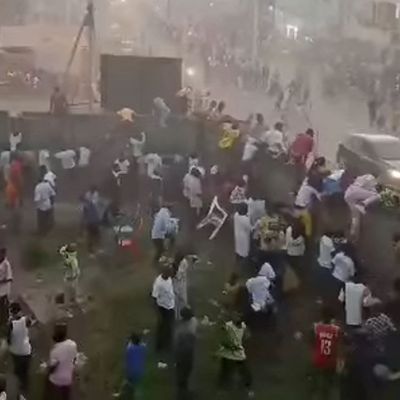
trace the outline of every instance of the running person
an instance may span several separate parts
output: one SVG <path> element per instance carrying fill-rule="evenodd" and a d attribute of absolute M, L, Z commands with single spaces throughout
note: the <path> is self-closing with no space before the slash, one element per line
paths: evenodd
<path fill-rule="evenodd" d="M 341 329 L 333 320 L 333 311 L 326 307 L 322 311 L 322 321 L 314 324 L 314 341 L 313 360 L 314 374 L 313 381 L 314 385 L 313 390 L 317 397 L 318 398 L 331 399 L 338 360 L 338 352 L 341 333 Z"/>

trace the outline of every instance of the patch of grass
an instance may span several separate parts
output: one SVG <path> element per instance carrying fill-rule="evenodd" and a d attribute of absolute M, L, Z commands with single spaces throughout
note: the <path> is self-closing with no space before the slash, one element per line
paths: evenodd
<path fill-rule="evenodd" d="M 95 309 L 87 315 L 84 330 L 80 327 L 81 346 L 89 358 L 85 375 L 81 377 L 81 392 L 79 399 L 109 400 L 113 392 L 118 391 L 123 380 L 123 357 L 126 340 L 132 330 L 152 329 L 146 340 L 148 344 L 148 357 L 147 370 L 142 386 L 143 399 L 149 400 L 174 399 L 175 381 L 173 362 L 167 370 L 157 370 L 158 359 L 153 346 L 156 313 L 149 295 L 152 282 L 156 272 L 146 260 L 143 264 L 127 270 L 125 275 L 120 271 L 114 273 L 108 269 L 106 275 L 115 276 L 114 281 L 108 279 Z M 292 331 L 286 332 L 266 332 L 250 339 L 248 344 L 250 367 L 254 376 L 257 398 L 309 399 L 307 378 L 309 350 L 306 342 L 294 340 Z M 219 365 L 219 361 L 215 356 L 219 338 L 216 327 L 200 327 L 195 366 L 192 382 L 197 399 L 207 399 L 215 398 L 217 393 L 216 385 Z M 221 288 L 231 264 L 225 263 L 226 267 L 218 266 L 191 271 L 190 278 L 192 301 L 199 319 L 206 314 L 213 320 L 217 317 L 218 310 L 208 302 L 211 298 L 219 299 Z M 232 391 L 220 394 L 220 400 L 243 399 L 243 392 L 234 385 Z"/>
<path fill-rule="evenodd" d="M 32 239 L 27 243 L 23 249 L 22 254 L 22 261 L 25 269 L 30 270 L 34 270 L 49 266 L 55 259 L 55 254 L 50 253 L 47 246 L 39 239 Z"/>
<path fill-rule="evenodd" d="M 113 393 L 120 389 L 123 377 L 124 350 L 127 339 L 132 331 L 152 330 L 146 339 L 148 346 L 148 356 L 147 369 L 142 386 L 142 400 L 171 400 L 175 398 L 175 379 L 172 359 L 168 369 L 160 371 L 157 367 L 158 358 L 154 351 L 154 334 L 156 322 L 156 314 L 150 295 L 153 280 L 157 273 L 151 263 L 152 250 L 149 246 L 149 241 L 144 241 L 142 249 L 143 258 L 128 265 L 117 265 L 112 254 L 106 263 L 96 262 L 88 258 L 84 248 L 80 245 L 80 258 L 83 276 L 95 272 L 90 293 L 93 297 L 94 307 L 86 314 L 74 318 L 70 323 L 71 336 L 78 342 L 79 349 L 88 356 L 88 364 L 78 377 L 76 400 L 110 400 Z M 282 320 L 277 331 L 262 332 L 250 338 L 248 345 L 249 366 L 254 376 L 254 383 L 257 399 L 276 398 L 280 400 L 309 400 L 308 382 L 306 378 L 309 362 L 309 350 L 306 342 L 293 339 L 293 331 L 307 327 L 312 316 L 304 315 L 304 310 L 310 308 L 303 295 L 288 300 L 282 311 Z M 225 242 L 219 245 L 207 241 L 202 251 L 203 240 L 199 245 L 199 256 L 204 261 L 189 272 L 189 289 L 190 301 L 199 319 L 206 315 L 214 321 L 220 310 L 210 303 L 210 299 L 221 300 L 221 289 L 234 265 L 233 254 L 227 256 Z M 215 356 L 219 337 L 216 327 L 200 327 L 192 384 L 197 400 L 208 400 L 216 398 L 219 361 Z M 54 261 L 61 263 L 56 253 L 42 255 L 42 244 L 33 241 L 27 245 L 29 265 L 42 266 Z M 220 400 L 244 399 L 244 391 L 233 384 L 232 390 L 218 395 Z M 52 238 L 53 244 L 46 243 L 46 249 L 56 249 L 58 243 Z M 38 385 L 40 390 L 42 386 L 41 380 Z M 38 400 L 40 396 L 31 397 Z"/>

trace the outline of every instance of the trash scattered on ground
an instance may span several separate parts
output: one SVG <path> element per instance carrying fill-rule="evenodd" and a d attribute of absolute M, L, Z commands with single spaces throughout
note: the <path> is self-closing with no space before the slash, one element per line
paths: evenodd
<path fill-rule="evenodd" d="M 300 331 L 298 331 L 294 333 L 294 336 L 295 340 L 300 341 L 298 340 L 302 340 L 303 336 L 303 333 Z"/>
<path fill-rule="evenodd" d="M 76 357 L 75 365 L 78 370 L 83 368 L 87 363 L 88 359 L 86 355 L 84 353 L 80 352 L 79 352 Z"/>
<path fill-rule="evenodd" d="M 315 302 L 317 305 L 322 305 L 323 304 L 323 300 L 321 298 L 317 298 Z"/>
<path fill-rule="evenodd" d="M 47 362 L 41 362 L 39 366 L 40 373 L 44 373 L 46 372 L 48 367 Z"/>
<path fill-rule="evenodd" d="M 160 369 L 164 369 L 168 368 L 168 364 L 162 362 L 158 362 L 157 367 Z"/>
<path fill-rule="evenodd" d="M 206 315 L 201 319 L 200 324 L 203 326 L 212 326 L 216 324 L 215 322 L 211 321 L 210 320 L 208 316 Z"/>
<path fill-rule="evenodd" d="M 211 299 L 207 302 L 210 302 L 208 303 L 216 307 L 220 307 L 220 305 L 218 301 L 214 299 Z"/>

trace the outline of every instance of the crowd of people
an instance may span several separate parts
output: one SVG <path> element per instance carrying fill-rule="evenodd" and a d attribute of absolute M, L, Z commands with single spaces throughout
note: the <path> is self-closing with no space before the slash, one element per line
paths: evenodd
<path fill-rule="evenodd" d="M 153 264 L 160 273 L 155 278 L 151 292 L 157 316 L 155 343 L 159 368 L 169 368 L 173 358 L 176 369 L 178 399 L 190 399 L 190 380 L 194 366 L 199 322 L 192 307 L 188 282 L 191 272 L 199 261 L 193 234 L 188 248 L 180 245 L 182 232 L 212 227 L 212 241 L 228 234 L 233 237 L 232 254 L 236 260 L 232 273 L 222 289 L 217 323 L 222 333 L 217 354 L 220 360 L 219 385 L 221 389 L 228 387 L 233 373 L 238 372 L 249 397 L 254 396 L 251 362 L 246 359 L 246 332 L 267 332 L 275 326 L 288 294 L 306 283 L 319 301 L 321 318 L 313 328 L 313 389 L 323 396 L 335 387 L 338 365 L 345 365 L 340 385 L 344 398 L 367 399 L 399 375 L 389 359 L 399 322 L 398 307 L 400 288 L 398 280 L 394 282 L 393 298 L 380 300 L 369 288 L 357 259 L 356 245 L 362 230 L 362 219 L 369 206 L 381 199 L 381 189 L 372 175 L 352 176 L 351 171 L 330 168 L 325 158 L 318 156 L 314 130 L 310 128 L 290 140 L 285 133 L 285 124 L 279 121 L 269 127 L 260 112 L 246 121 L 238 121 L 226 114 L 224 101 L 205 101 L 195 110 L 191 109 L 187 90 L 178 94 L 186 99 L 178 117 L 170 111 L 154 113 L 155 129 L 166 130 L 175 118 L 188 119 L 202 127 L 200 138 L 190 154 L 158 155 L 147 148 L 148 132 L 141 128 L 134 110 L 124 109 L 118 113 L 120 120 L 115 130 L 115 141 L 120 143 L 118 154 L 110 164 L 104 182 L 89 187 L 81 197 L 81 223 L 87 242 L 88 253 L 94 258 L 103 251 L 102 238 L 106 230 L 127 236 L 117 244 L 129 247 L 135 246 L 132 235 L 136 227 L 121 223 L 121 216 L 134 203 L 145 205 L 145 218 L 151 221 L 150 238 L 154 247 Z M 57 297 L 56 306 L 67 314 L 56 319 L 54 339 L 55 344 L 46 367 L 49 373 L 47 393 L 49 399 L 69 399 L 78 350 L 76 343 L 68 338 L 65 317 L 73 317 L 74 311 L 81 303 L 79 255 L 75 243 L 68 243 L 58 249 L 65 270 L 62 295 Z M 92 160 L 90 148 L 82 146 L 75 150 L 66 148 L 51 154 L 46 150 L 39 151 L 37 157 L 38 181 L 33 187 L 38 233 L 44 237 L 55 229 L 55 206 L 59 194 L 57 173 L 66 185 L 73 189 L 78 174 L 82 176 Z M 21 400 L 28 395 L 30 358 L 32 353 L 28 330 L 34 320 L 24 315 L 18 303 L 10 303 L 10 288 L 13 278 L 11 265 L 2 249 L 0 267 L 0 312 L 3 323 L 8 325 L 9 350 L 13 357 Z M 20 234 L 21 209 L 26 205 L 26 156 L 19 150 L 24 136 L 19 132 L 12 132 L 8 154 L 1 157 L 6 201 L 8 206 L 7 225 L 13 233 Z M 141 334 L 133 332 L 129 339 L 126 350 L 126 381 L 117 395 L 130 399 L 141 385 L 148 356 Z M 285 203 L 273 204 L 265 195 L 268 172 L 287 167 L 294 178 L 294 197 Z M 333 231 L 327 228 L 320 232 L 320 206 L 331 207 L 332 198 L 348 206 L 351 217 L 350 229 Z M 56 90 L 51 106 L 54 113 L 58 103 L 65 103 L 65 98 Z M 203 141 L 211 142 L 212 153 Z"/>
<path fill-rule="evenodd" d="M 197 321 L 191 310 L 187 282 L 191 264 L 195 261 L 189 251 L 184 257 L 175 247 L 181 225 L 202 228 L 210 224 L 219 236 L 221 227 L 232 221 L 236 267 L 223 289 L 221 313 L 223 337 L 218 354 L 220 358 L 220 384 L 222 388 L 229 381 L 232 373 L 237 370 L 250 397 L 254 395 L 251 370 L 248 365 L 245 348 L 245 331 L 267 331 L 274 324 L 288 293 L 311 279 L 312 288 L 320 305 L 321 319 L 313 328 L 314 354 L 312 360 L 314 368 L 311 380 L 316 383 L 313 388 L 321 398 L 330 395 L 335 386 L 336 376 L 341 375 L 340 388 L 343 398 L 365 399 L 374 397 L 389 382 L 398 379 L 397 366 L 393 366 L 388 356 L 393 349 L 393 338 L 397 337 L 397 313 L 393 306 L 398 300 L 397 279 L 390 301 L 378 299 L 369 289 L 358 260 L 356 248 L 361 229 L 360 222 L 368 207 L 381 199 L 380 190 L 374 177 L 370 175 L 356 177 L 349 171 L 330 169 L 325 159 L 316 155 L 314 131 L 310 128 L 289 141 L 284 132 L 284 123 L 278 122 L 269 130 L 260 114 L 240 126 L 230 117 L 206 113 L 196 117 L 211 120 L 219 126 L 219 139 L 214 141 L 219 148 L 218 161 L 207 159 L 207 154 L 191 154 L 179 160 L 183 166 L 180 205 L 190 211 L 177 225 L 176 206 L 164 201 L 154 215 L 151 236 L 155 249 L 154 263 L 162 266 L 162 273 L 155 279 L 152 292 L 158 315 L 156 348 L 160 358 L 159 368 L 168 367 L 168 353 L 173 347 L 174 325 L 178 332 L 185 331 L 185 339 L 178 334 L 176 347 L 177 365 L 178 394 L 188 396 L 189 380 L 193 365 Z M 263 165 L 279 167 L 289 165 L 296 178 L 295 198 L 288 204 L 272 204 L 263 196 L 257 171 Z M 318 203 L 328 207 L 334 198 L 348 208 L 351 216 L 349 229 L 319 232 Z M 241 151 L 241 163 L 228 162 Z M 160 172 L 157 177 L 167 186 L 164 175 Z M 183 346 L 179 340 L 187 340 L 188 346 Z M 366 357 L 369 365 L 363 364 Z"/>

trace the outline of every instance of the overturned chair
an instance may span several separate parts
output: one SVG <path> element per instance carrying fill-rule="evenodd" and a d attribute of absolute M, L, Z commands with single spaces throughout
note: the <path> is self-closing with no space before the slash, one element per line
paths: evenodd
<path fill-rule="evenodd" d="M 228 213 L 219 205 L 217 196 L 215 196 L 211 204 L 208 212 L 206 216 L 197 226 L 198 230 L 208 225 L 213 225 L 214 229 L 209 237 L 209 240 L 213 240 L 216 236 L 222 227 L 228 217 Z"/>

